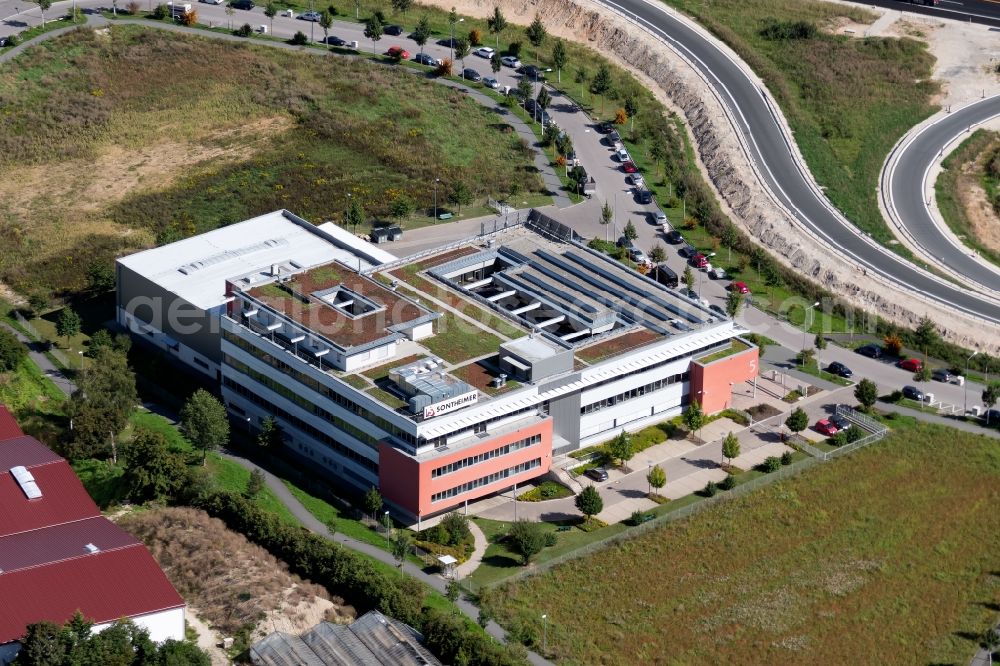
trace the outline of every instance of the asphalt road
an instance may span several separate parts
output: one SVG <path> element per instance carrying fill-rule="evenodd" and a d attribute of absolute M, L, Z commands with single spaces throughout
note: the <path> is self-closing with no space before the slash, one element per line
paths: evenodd
<path fill-rule="evenodd" d="M 956 274 L 993 290 L 1000 290 L 1000 268 L 974 258 L 967 247 L 955 243 L 938 226 L 925 201 L 924 179 L 935 160 L 952 140 L 965 134 L 969 128 L 1000 115 L 1000 96 L 993 96 L 944 116 L 915 135 L 901 147 L 894 166 L 885 174 L 884 191 L 888 192 L 888 201 L 898 215 L 898 221 L 905 226 L 912 239 L 931 256 L 948 266 Z"/>
<path fill-rule="evenodd" d="M 864 0 L 855 2 L 856 4 L 882 7 L 894 10 L 951 19 L 964 20 L 989 26 L 1000 27 L 1000 0 L 941 0 L 937 6 L 925 6 L 899 0 Z"/>
<path fill-rule="evenodd" d="M 834 209 L 799 166 L 772 109 L 755 83 L 725 53 L 663 5 L 643 0 L 600 0 L 606 6 L 639 22 L 684 56 L 714 87 L 736 121 L 736 128 L 746 140 L 753 161 L 771 192 L 801 223 L 851 262 L 924 297 L 1000 324 L 1000 303 L 927 274 L 873 242 Z"/>

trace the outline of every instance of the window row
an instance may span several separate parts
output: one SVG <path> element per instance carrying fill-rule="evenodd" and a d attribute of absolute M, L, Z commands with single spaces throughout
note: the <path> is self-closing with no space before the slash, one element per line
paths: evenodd
<path fill-rule="evenodd" d="M 295 428 L 327 446 L 336 454 L 376 474 L 378 470 L 377 463 L 362 455 L 353 449 L 332 438 L 326 433 L 316 428 L 311 424 L 286 411 L 262 397 L 258 394 L 228 377 L 223 377 L 223 384 L 245 399 L 262 408 L 280 421 L 282 425 L 288 425 Z"/>
<path fill-rule="evenodd" d="M 491 459 L 509 454 L 541 442 L 541 435 L 537 434 L 485 452 L 477 455 L 464 458 L 441 466 L 433 469 L 431 473 L 432 478 L 436 478 L 453 472 L 466 467 L 484 462 Z"/>
<path fill-rule="evenodd" d="M 581 407 L 581 414 L 589 414 L 625 401 L 630 400 L 661 389 L 672 384 L 688 381 L 689 377 L 689 372 L 676 374 L 656 381 L 595 402 Z"/>
<path fill-rule="evenodd" d="M 455 431 L 430 439 L 425 440 L 424 443 L 432 445 L 437 449 L 446 445 L 449 438 L 454 436 L 463 430 L 479 433 L 487 431 L 489 426 L 496 422 L 524 414 L 541 411 L 546 414 L 548 407 L 547 403 L 543 403 L 541 406 L 535 405 L 504 413 L 500 415 L 478 422 L 471 427 L 463 426 Z"/>
<path fill-rule="evenodd" d="M 353 425 L 315 404 L 282 384 L 271 377 L 257 371 L 231 356 L 224 354 L 224 363 L 231 368 L 243 374 L 311 413 L 330 423 L 340 430 L 350 435 L 373 449 L 377 450 L 379 438 L 374 436 L 369 432 Z"/>
<path fill-rule="evenodd" d="M 538 467 L 541 465 L 541 458 L 536 458 L 532 460 L 522 463 L 518 465 L 460 485 L 455 487 L 432 495 L 432 502 L 438 502 L 495 482 Z"/>

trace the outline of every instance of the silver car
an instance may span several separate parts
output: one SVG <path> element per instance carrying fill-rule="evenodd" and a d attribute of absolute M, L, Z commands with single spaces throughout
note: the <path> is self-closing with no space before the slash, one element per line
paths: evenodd
<path fill-rule="evenodd" d="M 496 78 L 490 77 L 484 77 L 482 80 L 482 84 L 487 87 L 495 90 L 500 88 L 500 83 Z"/>

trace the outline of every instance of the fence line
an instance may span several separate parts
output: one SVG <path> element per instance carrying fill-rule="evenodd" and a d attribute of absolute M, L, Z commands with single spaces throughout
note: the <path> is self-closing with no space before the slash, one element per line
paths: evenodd
<path fill-rule="evenodd" d="M 17 321 L 19 326 L 22 327 L 33 340 L 37 342 L 45 342 L 45 337 L 19 312 L 15 310 L 13 312 L 14 316 Z M 55 345 L 50 345 L 47 352 L 56 359 L 57 362 L 65 368 L 69 367 L 68 361 L 62 353 L 56 349 Z"/>

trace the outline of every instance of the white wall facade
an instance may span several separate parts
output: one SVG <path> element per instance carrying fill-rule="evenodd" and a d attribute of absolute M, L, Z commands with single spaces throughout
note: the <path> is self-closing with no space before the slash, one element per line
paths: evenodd
<path fill-rule="evenodd" d="M 161 643 L 169 639 L 181 641 L 185 640 L 185 607 L 171 609 L 129 618 L 137 625 L 147 630 L 153 642 Z M 93 631 L 98 632 L 110 627 L 114 622 L 93 625 Z"/>

